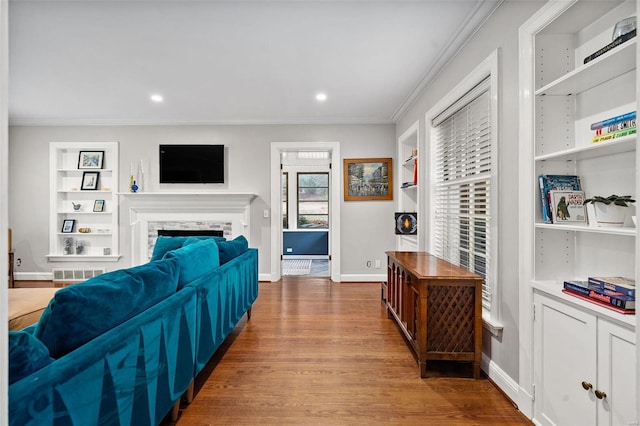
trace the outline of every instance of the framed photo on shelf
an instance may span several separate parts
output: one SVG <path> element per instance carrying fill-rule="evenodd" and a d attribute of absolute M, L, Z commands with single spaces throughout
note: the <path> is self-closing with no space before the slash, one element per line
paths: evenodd
<path fill-rule="evenodd" d="M 96 200 L 94 201 L 93 212 L 103 212 L 104 210 L 104 206 L 105 200 Z"/>
<path fill-rule="evenodd" d="M 72 233 L 74 229 L 75 223 L 75 219 L 64 219 L 61 231 L 63 233 Z"/>
<path fill-rule="evenodd" d="M 350 201 L 391 200 L 393 200 L 392 158 L 367 158 L 363 159 L 343 159 L 344 177 L 344 201 Z"/>
<path fill-rule="evenodd" d="M 79 151 L 78 169 L 103 169 L 104 151 Z"/>
<path fill-rule="evenodd" d="M 82 181 L 81 186 L 81 190 L 97 190 L 98 188 L 99 172 L 88 172 L 88 171 L 83 173 Z"/>

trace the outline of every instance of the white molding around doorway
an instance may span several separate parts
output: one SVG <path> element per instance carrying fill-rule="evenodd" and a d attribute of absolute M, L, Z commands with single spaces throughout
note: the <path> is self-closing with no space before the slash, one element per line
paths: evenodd
<path fill-rule="evenodd" d="M 271 175 L 271 282 L 278 281 L 281 277 L 280 258 L 282 243 L 281 181 L 280 172 L 281 152 L 310 151 L 325 151 L 330 152 L 332 166 L 330 174 L 330 221 L 329 240 L 331 260 L 330 265 L 331 281 L 340 282 L 340 217 L 342 178 L 340 146 L 340 142 L 271 142 L 271 163 L 270 167 Z"/>

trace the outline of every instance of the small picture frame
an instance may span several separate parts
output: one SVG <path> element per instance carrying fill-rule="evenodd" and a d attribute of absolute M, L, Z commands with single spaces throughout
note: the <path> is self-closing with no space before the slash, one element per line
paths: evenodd
<path fill-rule="evenodd" d="M 82 181 L 81 186 L 81 190 L 98 190 L 98 185 L 99 178 L 100 172 L 90 172 L 88 171 L 83 173 Z"/>
<path fill-rule="evenodd" d="M 74 229 L 75 223 L 75 219 L 64 219 L 61 231 L 63 233 L 72 233 Z"/>
<path fill-rule="evenodd" d="M 78 169 L 103 169 L 104 151 L 80 151 L 79 154 L 78 165 Z"/>
<path fill-rule="evenodd" d="M 104 210 L 104 206 L 105 200 L 96 200 L 94 201 L 93 212 L 103 212 Z"/>

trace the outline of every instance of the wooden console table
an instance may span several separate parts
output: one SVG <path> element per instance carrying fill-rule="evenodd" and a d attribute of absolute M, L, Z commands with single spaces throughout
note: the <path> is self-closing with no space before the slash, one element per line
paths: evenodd
<path fill-rule="evenodd" d="M 479 379 L 482 348 L 482 305 L 481 301 L 482 277 L 438 258 L 426 252 L 406 252 L 388 251 L 388 276 L 387 313 L 389 318 L 394 318 L 411 346 L 419 364 L 420 378 L 426 377 L 427 360 L 472 361 L 474 378 Z"/>

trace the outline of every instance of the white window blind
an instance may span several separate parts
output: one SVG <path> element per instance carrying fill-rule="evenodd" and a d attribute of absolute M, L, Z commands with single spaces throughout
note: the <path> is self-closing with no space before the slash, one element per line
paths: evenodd
<path fill-rule="evenodd" d="M 483 288 L 483 307 L 487 309 L 491 307 L 491 285 L 494 271 L 490 271 L 491 221 L 491 213 L 490 208 L 492 156 L 490 115 L 491 109 L 489 92 L 490 82 L 488 77 L 432 120 L 434 139 L 433 153 L 435 161 L 434 180 L 434 243 L 436 255 L 452 263 L 463 267 L 484 277 Z"/>

